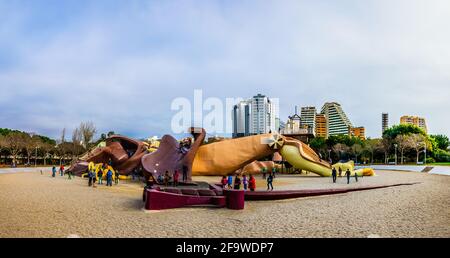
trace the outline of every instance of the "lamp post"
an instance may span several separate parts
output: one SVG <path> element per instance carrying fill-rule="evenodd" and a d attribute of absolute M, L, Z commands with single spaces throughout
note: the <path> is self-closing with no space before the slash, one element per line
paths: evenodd
<path fill-rule="evenodd" d="M 397 150 L 398 144 L 394 144 L 395 150 L 395 165 L 397 165 Z"/>
<path fill-rule="evenodd" d="M 424 165 L 426 165 L 426 154 L 427 146 L 425 141 L 424 145 L 425 143 L 424 152 Z"/>
<path fill-rule="evenodd" d="M 328 156 L 330 163 L 332 163 L 331 154 L 331 149 L 328 149 Z"/>
<path fill-rule="evenodd" d="M 35 168 L 37 165 L 37 151 L 38 147 L 36 145 L 35 150 Z"/>

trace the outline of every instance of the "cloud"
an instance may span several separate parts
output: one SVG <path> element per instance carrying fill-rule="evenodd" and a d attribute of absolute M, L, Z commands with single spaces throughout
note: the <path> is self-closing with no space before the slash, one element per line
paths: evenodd
<path fill-rule="evenodd" d="M 449 108 L 450 58 L 450 38 L 446 27 L 450 22 L 449 1 L 397 1 L 242 1 L 236 2 L 209 1 L 205 2 L 191 1 L 63 1 L 46 10 L 47 1 L 41 1 L 25 8 L 24 3 L 0 4 L 0 75 L 0 126 L 41 132 L 56 137 L 64 126 L 71 130 L 82 121 L 92 120 L 101 132 L 112 130 L 136 137 L 145 137 L 170 133 L 170 121 L 174 112 L 170 110 L 171 101 L 178 97 L 192 98 L 194 89 L 203 89 L 205 97 L 250 97 L 258 93 L 280 98 L 282 120 L 293 112 L 295 106 L 315 105 L 319 110 L 325 101 L 339 101 L 355 125 L 366 126 L 369 136 L 376 137 L 381 134 L 381 112 L 389 112 L 394 123 L 404 114 L 425 115 L 432 133 L 444 133 L 450 135 L 450 123 L 444 119 Z"/>

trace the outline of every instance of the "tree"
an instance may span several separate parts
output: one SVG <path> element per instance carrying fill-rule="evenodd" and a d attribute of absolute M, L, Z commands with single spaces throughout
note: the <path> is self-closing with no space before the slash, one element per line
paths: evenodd
<path fill-rule="evenodd" d="M 388 162 L 388 154 L 391 147 L 391 142 L 388 138 L 384 138 L 379 141 L 378 142 L 376 146 L 376 150 L 378 150 L 384 153 L 384 163 L 387 164 Z"/>
<path fill-rule="evenodd" d="M 421 148 L 425 148 L 426 146 L 426 139 L 423 135 L 419 134 L 414 134 L 410 136 L 412 140 L 412 144 L 414 149 L 416 152 L 416 163 L 419 163 L 419 156 Z"/>
<path fill-rule="evenodd" d="M 413 149 L 415 144 L 414 139 L 409 135 L 397 135 L 397 136 L 395 139 L 396 145 L 397 143 L 401 154 L 401 164 L 404 164 L 404 151 L 408 149 Z"/>
<path fill-rule="evenodd" d="M 347 145 L 340 143 L 336 144 L 332 147 L 333 151 L 337 154 L 335 155 L 338 155 L 340 161 L 342 158 L 342 153 L 346 153 L 347 152 L 349 147 Z"/>
<path fill-rule="evenodd" d="M 72 149 L 73 159 L 74 161 L 76 157 L 81 154 L 83 148 L 82 143 L 83 136 L 81 130 L 78 128 L 77 128 L 73 131 L 72 138 Z"/>
<path fill-rule="evenodd" d="M 358 163 L 358 155 L 363 151 L 363 147 L 360 144 L 356 143 L 357 144 L 352 145 L 351 149 L 353 154 L 354 154 L 356 158 L 355 163 Z"/>
<path fill-rule="evenodd" d="M 82 135 L 83 146 L 87 149 L 89 148 L 89 144 L 92 140 L 96 132 L 97 132 L 96 129 L 95 125 L 91 122 L 82 122 L 79 127 L 78 130 L 79 130 L 81 135 Z"/>
<path fill-rule="evenodd" d="M 368 139 L 365 141 L 364 150 L 370 154 L 371 160 L 371 164 L 373 164 L 374 160 L 374 154 L 377 149 L 377 147 L 380 143 L 381 140 L 379 139 Z"/>
<path fill-rule="evenodd" d="M 14 132 L 10 133 L 4 137 L 4 144 L 5 146 L 9 151 L 11 155 L 13 160 L 13 164 L 17 164 L 17 156 L 23 148 L 26 140 L 25 139 L 26 136 L 24 136 L 25 134 L 21 132 Z"/>
<path fill-rule="evenodd" d="M 436 142 L 438 150 L 439 149 L 443 150 L 447 150 L 450 145 L 450 141 L 448 137 L 444 135 L 431 135 L 432 139 L 433 137 Z"/>
<path fill-rule="evenodd" d="M 404 135 L 419 134 L 425 136 L 426 136 L 426 134 L 424 130 L 415 125 L 407 124 L 402 124 L 398 125 L 394 125 L 393 127 L 389 128 L 383 132 L 383 138 L 387 138 L 391 140 L 393 140 L 399 135 Z"/>
<path fill-rule="evenodd" d="M 309 144 L 311 148 L 315 150 L 317 153 L 321 153 L 326 152 L 327 147 L 326 140 L 322 137 L 316 137 L 311 140 Z M 330 158 L 329 156 L 328 159 Z"/>

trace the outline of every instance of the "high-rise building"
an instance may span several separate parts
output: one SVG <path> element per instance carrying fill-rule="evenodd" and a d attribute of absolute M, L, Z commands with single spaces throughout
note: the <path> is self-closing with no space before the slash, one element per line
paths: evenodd
<path fill-rule="evenodd" d="M 415 125 L 422 129 L 427 133 L 427 127 L 425 118 L 420 117 L 416 116 L 402 116 L 400 119 L 400 124 L 410 124 Z"/>
<path fill-rule="evenodd" d="M 277 108 L 268 97 L 264 96 L 265 95 L 258 94 L 251 99 L 251 134 L 261 134 L 279 131 L 275 127 L 275 112 Z"/>
<path fill-rule="evenodd" d="M 316 108 L 314 107 L 302 107 L 301 110 L 300 119 L 301 117 L 301 127 L 307 129 L 313 134 L 315 134 L 316 120 Z"/>
<path fill-rule="evenodd" d="M 350 121 L 342 109 L 341 104 L 334 102 L 330 102 L 324 104 L 320 113 L 325 115 L 327 122 L 327 126 L 328 136 L 344 134 L 345 135 L 349 135 L 349 128 L 353 127 Z"/>
<path fill-rule="evenodd" d="M 249 101 L 241 101 L 233 107 L 232 120 L 233 118 L 233 138 L 240 137 L 249 136 L 251 133 L 251 102 Z"/>
<path fill-rule="evenodd" d="M 327 132 L 327 122 L 326 118 L 324 114 L 316 114 L 315 131 L 315 136 L 318 137 L 327 138 L 328 133 Z"/>
<path fill-rule="evenodd" d="M 264 95 L 258 94 L 252 98 L 238 103 L 233 108 L 232 114 L 233 124 L 233 137 L 241 137 L 251 135 L 261 134 L 278 131 L 282 124 L 278 121 L 276 116 L 278 108 L 276 103 Z"/>
<path fill-rule="evenodd" d="M 382 113 L 382 135 L 389 127 L 389 114 L 387 113 Z"/>
<path fill-rule="evenodd" d="M 354 128 L 350 128 L 350 135 L 356 137 L 361 138 L 359 139 L 364 140 L 366 139 L 365 134 L 365 128 L 363 127 L 352 127 Z"/>

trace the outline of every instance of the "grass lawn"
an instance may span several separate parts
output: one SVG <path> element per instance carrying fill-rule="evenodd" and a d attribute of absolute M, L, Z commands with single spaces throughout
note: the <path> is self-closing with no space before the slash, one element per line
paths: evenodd
<path fill-rule="evenodd" d="M 429 165 L 433 165 L 446 166 L 450 166 L 450 162 L 435 162 L 437 163 L 432 163 Z"/>

